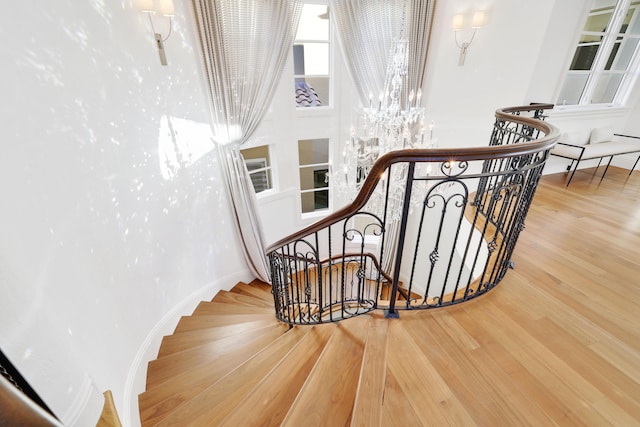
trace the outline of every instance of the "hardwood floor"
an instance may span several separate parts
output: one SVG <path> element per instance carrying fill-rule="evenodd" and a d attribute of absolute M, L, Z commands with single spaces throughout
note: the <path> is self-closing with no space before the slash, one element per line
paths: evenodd
<path fill-rule="evenodd" d="M 574 425 L 601 426 L 640 426 L 640 171 L 627 178 L 628 171 L 612 167 L 602 182 L 598 174 L 580 170 L 567 189 L 566 174 L 543 176 L 514 255 L 515 266 L 496 289 L 477 299 L 451 307 L 425 311 L 402 312 L 399 320 L 385 320 L 380 312 L 334 324 L 289 329 L 274 322 L 267 287 L 262 283 L 242 284 L 197 308 L 192 316 L 183 318 L 173 335 L 164 339 L 158 360 L 150 363 L 146 392 L 139 397 L 142 425 L 251 425 L 463 426 Z"/>

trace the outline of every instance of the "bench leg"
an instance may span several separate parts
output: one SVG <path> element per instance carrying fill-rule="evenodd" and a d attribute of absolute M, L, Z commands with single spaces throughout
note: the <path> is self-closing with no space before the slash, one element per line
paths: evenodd
<path fill-rule="evenodd" d="M 566 185 L 566 187 L 568 187 L 572 179 L 575 174 L 579 164 L 580 159 L 575 162 L 575 167 L 574 167 L 572 172 Z M 573 165 L 573 162 L 572 163 Z"/>
<path fill-rule="evenodd" d="M 603 158 L 601 158 L 603 157 L 599 158 L 599 160 L 598 164 L 594 170 L 593 176 L 594 175 L 596 175 L 594 174 L 598 171 L 597 170 L 600 166 Z"/>
<path fill-rule="evenodd" d="M 629 175 L 630 176 L 634 170 L 636 166 L 640 160 L 640 155 L 639 155 L 634 164 L 630 170 Z"/>
<path fill-rule="evenodd" d="M 601 177 L 601 181 L 602 181 L 607 172 L 610 165 L 614 156 L 610 156 L 610 157 L 604 172 L 602 176 Z M 603 158 L 599 159 L 602 160 L 602 159 Z"/>

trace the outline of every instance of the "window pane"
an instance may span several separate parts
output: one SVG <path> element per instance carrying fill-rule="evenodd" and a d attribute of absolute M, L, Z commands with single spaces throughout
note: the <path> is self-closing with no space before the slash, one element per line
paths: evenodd
<path fill-rule="evenodd" d="M 306 78 L 296 78 L 296 103 L 298 107 L 314 106 L 329 105 L 329 77 L 308 77 Z"/>
<path fill-rule="evenodd" d="M 314 195 L 314 206 L 316 210 L 321 209 L 327 209 L 329 206 L 329 190 L 321 190 L 313 193 Z"/>
<path fill-rule="evenodd" d="M 318 166 L 314 167 L 304 167 L 300 169 L 300 182 L 301 190 L 310 190 L 320 188 L 326 188 L 329 186 L 328 181 L 328 168 L 325 166 Z"/>
<path fill-rule="evenodd" d="M 329 91 L 330 53 L 330 40 L 329 7 L 324 5 L 304 3 L 293 48 L 296 101 L 296 107 L 309 107 L 330 106 Z M 319 75 L 323 79 L 316 79 Z"/>
<path fill-rule="evenodd" d="M 298 141 L 299 165 L 326 164 L 329 162 L 329 139 L 325 138 L 320 139 L 302 140 Z"/>
<path fill-rule="evenodd" d="M 272 188 L 271 183 L 271 169 L 263 170 L 251 173 L 249 175 L 253 185 L 255 193 L 259 193 L 266 190 Z"/>
<path fill-rule="evenodd" d="M 588 76 L 588 73 L 569 73 L 566 78 L 565 82 L 557 101 L 558 105 L 576 105 L 579 101 L 586 84 Z"/>
<path fill-rule="evenodd" d="M 244 159 L 246 167 L 253 185 L 255 193 L 259 193 L 272 188 L 272 179 L 270 167 L 271 167 L 270 163 L 269 148 L 267 144 L 263 146 L 255 147 L 239 150 Z"/>
<path fill-rule="evenodd" d="M 613 50 L 606 67 L 604 68 L 607 70 L 611 69 L 613 64 L 613 69 L 623 71 L 627 69 L 630 64 L 631 60 L 636 49 L 639 41 L 638 39 L 627 38 L 623 43 L 620 49 L 620 43 L 616 43 Z"/>
<path fill-rule="evenodd" d="M 615 6 L 615 2 L 612 2 L 611 6 L 610 4 L 611 9 L 607 11 L 601 13 L 597 13 L 589 16 L 585 25 L 584 31 L 593 32 L 605 32 L 613 11 L 613 7 Z"/>
<path fill-rule="evenodd" d="M 599 44 L 578 45 L 571 64 L 570 70 L 590 70 L 599 48 L 601 44 L 597 43 Z"/>
<path fill-rule="evenodd" d="M 620 42 L 618 41 L 616 42 L 615 42 L 610 53 L 609 57 L 605 66 L 605 70 L 610 70 L 614 60 L 615 60 L 618 51 L 620 47 Z"/>
<path fill-rule="evenodd" d="M 328 175 L 329 167 L 328 163 L 329 159 L 329 139 L 325 138 L 317 139 L 299 140 L 298 144 L 299 162 L 300 166 L 299 173 L 302 208 L 302 213 L 311 212 L 320 209 L 327 209 L 329 206 L 329 182 Z"/>
<path fill-rule="evenodd" d="M 263 145 L 265 146 L 254 147 L 246 149 L 241 150 L 241 153 L 247 164 L 248 169 L 250 172 L 249 166 L 249 162 L 246 160 L 255 159 L 265 160 L 265 166 L 270 166 L 269 149 L 267 145 Z"/>
<path fill-rule="evenodd" d="M 304 4 L 303 7 L 296 35 L 296 39 L 303 40 L 321 40 L 328 41 L 329 37 L 329 19 L 328 6 L 324 5 Z"/>
<path fill-rule="evenodd" d="M 299 43 L 294 46 L 294 73 L 297 75 L 329 75 L 329 47 L 328 43 Z"/>
<path fill-rule="evenodd" d="M 635 13 L 634 14 L 636 15 L 635 20 L 631 28 L 627 30 L 627 34 L 634 35 L 640 35 L 640 15 L 639 8 L 637 7 L 632 7 L 632 9 L 630 9 L 629 14 Z M 627 19 L 625 19 L 625 24 L 627 23 Z M 629 15 L 626 17 L 629 18 Z"/>
<path fill-rule="evenodd" d="M 317 210 L 328 209 L 329 205 L 329 190 L 320 190 L 315 192 L 301 193 L 302 208 L 302 212 L 305 213 L 313 212 Z"/>
<path fill-rule="evenodd" d="M 600 78 L 595 88 L 592 103 L 612 103 L 622 80 L 623 74 L 619 73 L 604 73 Z"/>
<path fill-rule="evenodd" d="M 307 79 L 303 78 L 295 78 L 296 87 L 295 91 L 296 97 L 296 107 L 312 107 L 319 106 L 323 105 L 322 101 L 315 88 L 311 84 L 307 83 Z"/>

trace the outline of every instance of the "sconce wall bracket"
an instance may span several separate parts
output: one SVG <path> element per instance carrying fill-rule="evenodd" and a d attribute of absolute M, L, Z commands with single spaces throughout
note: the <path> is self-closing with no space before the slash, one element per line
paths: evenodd
<path fill-rule="evenodd" d="M 168 63 L 167 62 L 166 54 L 164 48 L 164 42 L 161 34 L 159 33 L 155 33 L 154 36 L 156 43 L 158 48 L 160 61 L 162 66 L 163 64 L 165 67 Z"/>
<path fill-rule="evenodd" d="M 168 65 L 164 46 L 164 42 L 168 39 L 172 32 L 173 22 L 172 22 L 175 12 L 173 0 L 134 0 L 137 9 L 147 14 L 156 45 L 158 49 L 161 65 L 165 66 Z M 154 23 L 154 17 L 156 15 L 168 20 L 168 31 L 167 35 L 163 37 L 162 33 L 156 30 Z"/>

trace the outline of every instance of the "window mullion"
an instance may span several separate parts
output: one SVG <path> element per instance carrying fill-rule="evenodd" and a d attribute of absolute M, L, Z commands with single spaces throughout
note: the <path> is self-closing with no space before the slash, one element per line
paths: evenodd
<path fill-rule="evenodd" d="M 600 48 L 599 48 L 580 100 L 579 104 L 587 104 L 591 103 L 592 97 L 599 80 L 603 73 L 605 67 L 623 23 L 625 16 L 630 5 L 631 0 L 619 0 L 617 3 L 606 31 L 604 34 Z"/>

